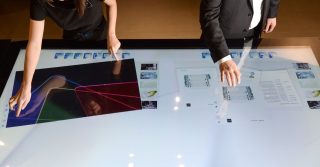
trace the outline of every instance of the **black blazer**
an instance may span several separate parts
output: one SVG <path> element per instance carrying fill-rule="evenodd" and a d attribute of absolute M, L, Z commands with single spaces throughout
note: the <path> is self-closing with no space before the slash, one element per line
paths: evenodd
<path fill-rule="evenodd" d="M 243 39 L 247 34 L 252 19 L 253 13 L 252 0 L 201 0 L 200 11 L 200 21 L 202 32 L 202 38 L 205 42 L 211 52 L 211 56 L 214 62 L 216 62 L 225 56 L 229 55 L 229 50 L 227 45 L 225 39 Z M 264 27 L 266 23 L 267 18 L 273 18 L 277 16 L 278 5 L 280 0 L 263 0 L 262 5 L 261 26 Z"/>

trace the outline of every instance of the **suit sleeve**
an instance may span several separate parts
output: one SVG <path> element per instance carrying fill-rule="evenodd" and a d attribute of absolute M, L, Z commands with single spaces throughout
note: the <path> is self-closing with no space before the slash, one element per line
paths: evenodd
<path fill-rule="evenodd" d="M 273 18 L 277 17 L 278 9 L 280 1 L 281 0 L 270 0 L 270 6 L 268 14 L 268 18 Z"/>
<path fill-rule="evenodd" d="M 209 49 L 211 53 L 211 56 L 214 62 L 216 62 L 224 57 L 229 55 L 229 50 L 225 39 L 219 23 L 219 17 L 221 4 L 221 0 L 201 0 L 200 9 L 200 21 L 202 32 L 202 38 Z"/>

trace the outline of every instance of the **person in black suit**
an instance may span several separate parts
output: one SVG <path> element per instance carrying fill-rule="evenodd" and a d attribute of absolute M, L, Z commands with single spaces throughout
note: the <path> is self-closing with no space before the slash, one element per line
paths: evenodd
<path fill-rule="evenodd" d="M 220 63 L 220 67 L 221 81 L 223 82 L 224 78 L 226 78 L 229 86 L 235 86 L 240 83 L 241 74 L 236 64 L 234 63 L 229 54 L 229 50 L 225 39 L 245 39 L 243 40 L 251 39 L 255 37 L 259 37 L 262 31 L 268 33 L 272 32 L 276 25 L 276 19 L 279 3 L 280 0 L 201 0 L 200 9 L 200 21 L 202 32 L 202 38 L 209 49 L 210 50 L 213 61 Z"/>

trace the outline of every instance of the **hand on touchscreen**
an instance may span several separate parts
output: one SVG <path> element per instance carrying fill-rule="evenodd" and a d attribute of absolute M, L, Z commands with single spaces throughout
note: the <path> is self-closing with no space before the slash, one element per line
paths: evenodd
<path fill-rule="evenodd" d="M 240 70 L 239 70 L 237 66 L 233 60 L 229 60 L 220 64 L 220 70 L 221 82 L 224 82 L 225 78 L 226 79 L 228 84 L 230 87 L 234 87 L 239 84 L 240 84 L 241 76 Z"/>
<path fill-rule="evenodd" d="M 21 86 L 19 90 L 16 95 L 10 98 L 9 102 L 10 110 L 16 112 L 16 117 L 24 117 L 34 112 L 39 106 L 46 97 L 48 93 L 49 93 L 51 89 L 64 87 L 66 84 L 66 79 L 64 76 L 60 75 L 54 75 L 47 79 L 39 89 L 40 90 L 36 91 L 33 95 L 31 92 L 31 86 Z M 20 111 L 25 110 L 31 99 L 32 101 L 31 106 L 27 108 L 27 110 L 22 113 Z"/>
<path fill-rule="evenodd" d="M 118 51 L 121 45 L 121 44 L 117 37 L 115 36 L 117 35 L 109 35 L 107 39 L 108 39 L 107 46 L 108 44 L 108 50 L 111 55 L 114 56 L 114 57 L 117 61 L 120 60 L 120 59 L 117 54 Z"/>

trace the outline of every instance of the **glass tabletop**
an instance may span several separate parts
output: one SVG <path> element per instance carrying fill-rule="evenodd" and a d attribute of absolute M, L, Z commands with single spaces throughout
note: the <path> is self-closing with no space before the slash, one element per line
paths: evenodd
<path fill-rule="evenodd" d="M 53 47 L 44 45 L 34 78 L 32 88 L 32 99 L 28 106 L 18 117 L 14 111 L 10 111 L 7 104 L 9 99 L 18 89 L 21 82 L 25 50 L 21 47 L 15 52 L 17 57 L 0 99 L 0 164 L 7 167 L 52 166 L 112 166 L 127 167 L 168 166 L 178 167 L 199 166 L 214 166 L 247 167 L 264 166 L 282 167 L 319 166 L 320 136 L 320 77 L 318 61 L 319 51 L 318 39 L 303 39 L 264 39 L 252 48 L 231 44 L 230 54 L 242 72 L 241 84 L 233 88 L 220 81 L 219 65 L 212 63 L 209 51 L 203 47 L 199 40 L 127 40 L 118 54 L 122 60 L 117 62 L 101 47 L 91 48 L 70 46 L 66 47 L 57 46 Z M 50 42 L 59 44 L 59 40 Z"/>

